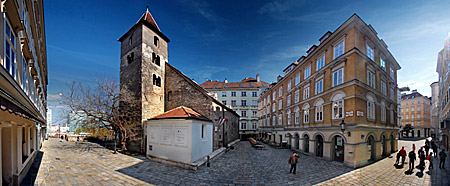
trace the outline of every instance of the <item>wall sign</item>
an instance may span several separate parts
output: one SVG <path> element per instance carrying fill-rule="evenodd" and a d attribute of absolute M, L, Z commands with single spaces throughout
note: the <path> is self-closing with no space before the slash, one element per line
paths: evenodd
<path fill-rule="evenodd" d="M 188 128 L 186 127 L 176 127 L 175 130 L 175 140 L 174 145 L 181 146 L 182 146 L 186 147 L 187 145 L 188 137 L 188 133 L 187 135 Z"/>
<path fill-rule="evenodd" d="M 360 111 L 357 111 L 357 116 L 362 116 L 360 117 L 364 116 L 364 112 Z"/>
<path fill-rule="evenodd" d="M 346 117 L 352 117 L 354 115 L 353 112 L 354 111 L 348 111 L 350 112 L 346 112 Z"/>
<path fill-rule="evenodd" d="M 160 137 L 159 133 L 160 129 L 159 126 L 149 126 L 148 129 L 150 135 L 149 136 L 149 142 L 152 143 L 159 143 L 159 139 Z"/>
<path fill-rule="evenodd" d="M 162 129 L 162 133 L 161 144 L 170 145 L 172 145 L 172 140 L 171 135 L 172 127 L 163 127 Z"/>

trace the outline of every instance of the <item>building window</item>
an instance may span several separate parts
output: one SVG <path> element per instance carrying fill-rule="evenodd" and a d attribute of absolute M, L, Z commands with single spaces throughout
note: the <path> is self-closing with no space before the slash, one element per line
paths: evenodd
<path fill-rule="evenodd" d="M 160 39 L 156 36 L 154 36 L 154 45 L 157 46 L 158 46 L 159 40 Z"/>
<path fill-rule="evenodd" d="M 272 126 L 275 126 L 276 124 L 276 117 L 274 115 L 272 118 Z"/>
<path fill-rule="evenodd" d="M 332 113 L 332 118 L 335 119 L 343 119 L 344 115 L 344 98 L 345 96 L 341 93 L 337 93 L 339 94 L 334 95 L 332 100 L 333 100 L 332 108 L 333 106 Z"/>
<path fill-rule="evenodd" d="M 5 20 L 5 39 L 5 57 L 3 65 L 4 67 L 10 74 L 14 79 L 18 79 L 16 77 L 16 66 L 15 47 L 15 33 L 14 35 L 13 30 L 10 29 L 9 20 L 8 22 L 6 18 Z"/>
<path fill-rule="evenodd" d="M 409 119 L 409 115 L 405 115 L 406 119 Z"/>
<path fill-rule="evenodd" d="M 322 100 L 321 100 L 317 102 L 315 106 L 316 118 L 315 117 L 316 121 L 323 121 L 323 105 L 324 101 Z"/>
<path fill-rule="evenodd" d="M 236 106 L 236 100 L 231 100 L 231 104 L 232 106 Z"/>
<path fill-rule="evenodd" d="M 417 123 L 418 128 L 419 127 L 421 126 L 421 122 L 419 120 Z"/>
<path fill-rule="evenodd" d="M 412 100 L 411 105 L 414 105 L 414 101 L 413 102 Z M 413 110 L 412 109 L 412 111 L 413 111 Z"/>
<path fill-rule="evenodd" d="M 255 129 L 257 129 L 257 123 L 255 122 L 252 123 L 252 128 Z"/>
<path fill-rule="evenodd" d="M 395 70 L 391 68 L 390 69 L 390 76 L 393 80 L 395 75 Z"/>
<path fill-rule="evenodd" d="M 257 106 L 257 100 L 252 100 L 252 106 Z"/>
<path fill-rule="evenodd" d="M 153 85 L 155 85 L 159 87 L 161 87 L 161 77 L 155 74 L 153 74 Z"/>
<path fill-rule="evenodd" d="M 274 102 L 272 105 L 272 112 L 275 112 L 276 110 L 276 104 Z"/>
<path fill-rule="evenodd" d="M 381 104 L 381 122 L 385 123 L 386 121 L 386 109 L 385 104 L 383 101 Z"/>
<path fill-rule="evenodd" d="M 367 98 L 367 119 L 370 120 L 374 120 L 375 118 L 375 104 L 374 99 L 373 97 L 368 95 Z"/>
<path fill-rule="evenodd" d="M 257 92 L 252 92 L 252 97 L 257 97 Z"/>
<path fill-rule="evenodd" d="M 345 43 L 345 39 L 341 39 L 343 40 L 339 42 L 334 46 L 334 59 L 335 59 L 343 54 L 344 52 Z"/>
<path fill-rule="evenodd" d="M 380 65 L 383 70 L 386 71 L 386 66 L 384 65 L 386 65 L 384 60 L 382 60 L 384 59 L 380 57 Z"/>
<path fill-rule="evenodd" d="M 412 107 L 411 110 L 411 112 L 414 112 L 414 107 Z"/>
<path fill-rule="evenodd" d="M 247 128 L 246 123 L 247 122 L 242 122 L 241 125 L 241 129 L 246 129 Z"/>
<path fill-rule="evenodd" d="M 225 105 L 227 105 L 227 101 L 225 100 L 224 100 L 221 102 Z"/>
<path fill-rule="evenodd" d="M 23 62 L 22 67 L 23 65 L 22 72 L 22 88 L 27 95 L 28 95 L 28 69 L 27 62 L 26 64 L 25 60 L 23 56 Z"/>
<path fill-rule="evenodd" d="M 336 86 L 341 85 L 339 84 L 343 84 L 344 74 L 344 68 L 340 68 L 340 69 L 333 72 L 333 87 Z"/>
<path fill-rule="evenodd" d="M 247 100 L 241 100 L 241 106 L 247 106 L 246 101 Z"/>
<path fill-rule="evenodd" d="M 247 111 L 241 111 L 241 117 L 247 117 L 246 112 Z"/>
<path fill-rule="evenodd" d="M 323 91 L 323 79 L 320 79 L 320 80 L 316 82 L 316 94 L 322 93 Z"/>
<path fill-rule="evenodd" d="M 300 82 L 300 73 L 298 73 L 298 75 L 296 77 L 295 81 L 295 85 L 298 85 Z"/>
<path fill-rule="evenodd" d="M 391 103 L 390 110 L 390 123 L 393 124 L 394 124 L 394 107 Z"/>
<path fill-rule="evenodd" d="M 259 112 L 255 111 L 252 111 L 252 117 L 257 117 L 257 113 Z"/>
<path fill-rule="evenodd" d="M 227 92 L 222 92 L 222 97 L 227 97 Z"/>
<path fill-rule="evenodd" d="M 236 92 L 231 92 L 231 97 L 236 97 Z"/>
<path fill-rule="evenodd" d="M 303 114 L 304 118 L 303 123 L 309 123 L 309 106 L 307 103 L 303 108 Z"/>
<path fill-rule="evenodd" d="M 387 89 L 385 81 L 381 81 L 381 91 L 383 95 L 387 96 Z"/>
<path fill-rule="evenodd" d="M 290 106 L 291 104 L 291 95 L 288 95 L 287 98 L 287 106 Z"/>
<path fill-rule="evenodd" d="M 282 85 L 279 89 L 279 96 L 280 98 L 283 94 L 283 89 Z"/>
<path fill-rule="evenodd" d="M 128 65 L 134 62 L 134 52 L 131 52 L 127 57 L 127 63 Z"/>
<path fill-rule="evenodd" d="M 375 89 L 375 73 L 369 70 L 367 72 L 367 84 L 371 87 Z"/>
<path fill-rule="evenodd" d="M 279 114 L 278 117 L 278 125 L 282 125 L 282 114 Z"/>
<path fill-rule="evenodd" d="M 310 87 L 309 89 L 309 87 L 305 87 L 303 90 L 303 100 L 305 100 L 309 98 Z"/>
<path fill-rule="evenodd" d="M 278 110 L 282 110 L 282 104 L 283 102 L 281 98 L 279 101 L 279 106 Z"/>
<path fill-rule="evenodd" d="M 417 107 L 417 111 L 419 112 L 420 111 L 420 107 L 421 106 Z"/>
<path fill-rule="evenodd" d="M 306 79 L 310 76 L 311 72 L 311 66 L 309 66 L 305 69 L 304 78 L 305 79 Z"/>
<path fill-rule="evenodd" d="M 291 112 L 289 109 L 287 112 L 287 125 L 291 125 Z"/>
<path fill-rule="evenodd" d="M 301 91 L 297 90 L 295 92 L 295 103 L 298 103 L 299 102 L 299 98 L 300 92 Z"/>
<path fill-rule="evenodd" d="M 325 59 L 325 55 L 324 55 L 318 60 L 317 61 L 317 69 L 316 67 L 317 71 L 323 68 L 324 67 Z"/>
<path fill-rule="evenodd" d="M 201 132 L 201 138 L 204 139 L 205 138 L 205 134 L 206 126 L 204 125 L 202 125 Z"/>
<path fill-rule="evenodd" d="M 295 109 L 295 122 L 294 120 L 295 124 L 299 124 L 299 120 L 300 110 L 297 106 Z"/>
<path fill-rule="evenodd" d="M 244 90 L 242 93 L 241 91 L 241 96 L 244 97 L 246 97 L 246 92 Z"/>
<path fill-rule="evenodd" d="M 272 100 L 275 100 L 276 98 L 276 91 L 274 91 L 272 96 Z"/>
<path fill-rule="evenodd" d="M 289 90 L 291 89 L 291 80 L 288 81 L 287 90 Z"/>
<path fill-rule="evenodd" d="M 367 52 L 366 50 L 368 58 L 372 60 L 373 62 L 374 60 L 374 49 L 368 44 L 366 44 L 366 46 Z"/>
<path fill-rule="evenodd" d="M 390 88 L 390 97 L 393 101 L 395 99 L 395 95 L 394 88 Z"/>
<path fill-rule="evenodd" d="M 420 114 L 417 114 L 417 119 L 420 119 Z"/>

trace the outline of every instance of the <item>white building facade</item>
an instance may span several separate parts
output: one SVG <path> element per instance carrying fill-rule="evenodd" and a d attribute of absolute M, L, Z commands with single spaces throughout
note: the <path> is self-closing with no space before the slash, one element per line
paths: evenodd
<path fill-rule="evenodd" d="M 226 79 L 222 82 L 209 80 L 201 84 L 200 86 L 209 92 L 216 95 L 214 96 L 223 103 L 234 110 L 234 111 L 240 115 L 239 128 L 240 139 L 245 139 L 249 137 L 256 137 L 258 133 L 257 134 L 258 124 L 258 112 L 257 101 L 260 95 L 263 91 L 271 85 L 267 83 L 260 81 L 260 77 L 257 73 L 256 79 L 252 78 L 246 78 L 238 82 L 228 82 Z"/>

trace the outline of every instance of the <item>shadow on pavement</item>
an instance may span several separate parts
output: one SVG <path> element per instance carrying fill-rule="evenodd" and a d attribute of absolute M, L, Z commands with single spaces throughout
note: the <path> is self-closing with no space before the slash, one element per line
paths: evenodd
<path fill-rule="evenodd" d="M 38 151 L 35 159 L 29 170 L 29 171 L 23 180 L 21 184 L 23 186 L 35 185 L 34 184 L 35 181 L 40 167 L 44 152 L 40 151 Z"/>
<path fill-rule="evenodd" d="M 424 176 L 423 172 L 417 172 L 416 175 L 417 177 L 422 178 Z"/>
<path fill-rule="evenodd" d="M 404 165 L 400 164 L 395 164 L 394 167 L 398 168 L 396 169 L 400 169 L 404 168 Z"/>
<path fill-rule="evenodd" d="M 408 170 L 404 172 L 406 176 L 407 175 L 412 175 L 414 172 L 412 170 Z"/>

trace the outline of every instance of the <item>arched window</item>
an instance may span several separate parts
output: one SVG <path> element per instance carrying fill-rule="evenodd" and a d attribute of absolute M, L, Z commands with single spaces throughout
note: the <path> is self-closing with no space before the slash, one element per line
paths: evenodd
<path fill-rule="evenodd" d="M 385 103 L 383 100 L 381 103 L 381 122 L 385 123 L 386 121 L 386 108 Z"/>
<path fill-rule="evenodd" d="M 128 65 L 132 63 L 133 61 L 134 63 L 134 52 L 131 52 L 127 57 L 127 61 Z"/>
<path fill-rule="evenodd" d="M 306 103 L 305 105 L 304 103 L 303 109 L 302 107 L 303 112 L 304 116 L 303 114 L 304 118 L 303 123 L 309 123 L 309 109 L 310 107 L 308 103 Z"/>
<path fill-rule="evenodd" d="M 335 94 L 332 99 L 333 102 L 332 107 L 332 115 L 333 119 L 343 119 L 344 115 L 344 98 L 345 96 L 343 92 L 338 92 L 340 93 Z"/>
<path fill-rule="evenodd" d="M 159 40 L 160 39 L 156 36 L 154 36 L 154 45 L 157 46 L 158 46 Z"/>
<path fill-rule="evenodd" d="M 390 123 L 393 124 L 394 124 L 394 107 L 391 103 L 390 108 Z"/>
<path fill-rule="evenodd" d="M 367 119 L 370 120 L 374 120 L 375 118 L 375 102 L 374 98 L 370 95 L 366 95 L 367 101 Z"/>
<path fill-rule="evenodd" d="M 295 124 L 299 124 L 299 119 L 300 111 L 299 107 L 296 107 L 294 111 L 295 113 Z"/>
<path fill-rule="evenodd" d="M 291 125 L 291 110 L 288 110 L 287 113 L 287 125 Z"/>
<path fill-rule="evenodd" d="M 320 100 L 316 101 L 315 106 L 315 117 L 316 115 L 315 120 L 318 121 L 323 121 L 323 106 L 324 102 L 323 99 L 318 99 Z"/>
<path fill-rule="evenodd" d="M 157 55 L 155 62 L 156 65 L 160 66 L 160 57 L 161 56 Z"/>

